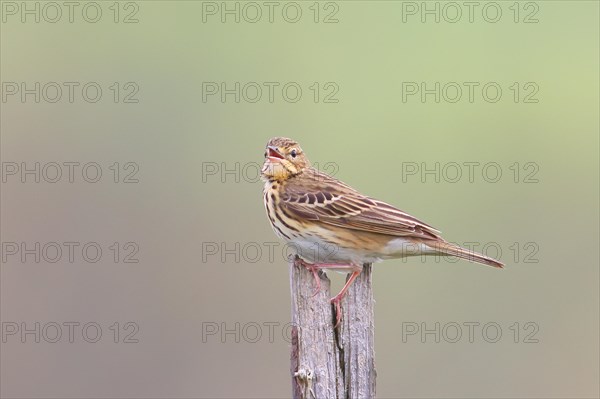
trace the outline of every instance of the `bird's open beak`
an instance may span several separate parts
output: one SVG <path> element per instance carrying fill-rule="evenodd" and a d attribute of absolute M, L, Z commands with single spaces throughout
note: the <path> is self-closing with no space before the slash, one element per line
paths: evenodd
<path fill-rule="evenodd" d="M 267 146 L 268 157 L 271 162 L 279 162 L 284 159 L 283 155 L 280 153 L 279 149 L 275 146 Z"/>

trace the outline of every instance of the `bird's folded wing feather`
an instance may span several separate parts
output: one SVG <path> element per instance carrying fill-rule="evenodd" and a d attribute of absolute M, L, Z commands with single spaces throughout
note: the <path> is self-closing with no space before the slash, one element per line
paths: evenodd
<path fill-rule="evenodd" d="M 431 239 L 439 239 L 439 231 L 398 209 L 384 202 L 362 195 L 355 190 L 333 178 L 323 174 L 319 174 L 319 179 L 312 179 L 296 182 L 292 181 L 287 184 L 282 194 L 282 209 L 287 213 L 302 219 L 355 230 L 394 236 L 408 236 Z"/>

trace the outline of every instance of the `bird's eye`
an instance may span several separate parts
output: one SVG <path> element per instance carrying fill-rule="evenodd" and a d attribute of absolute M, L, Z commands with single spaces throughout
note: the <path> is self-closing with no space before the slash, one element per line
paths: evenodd
<path fill-rule="evenodd" d="M 267 153 L 265 150 L 264 157 L 266 158 L 267 157 Z"/>
<path fill-rule="evenodd" d="M 292 159 L 293 157 L 294 159 L 297 155 L 297 152 L 294 148 L 291 152 Z"/>

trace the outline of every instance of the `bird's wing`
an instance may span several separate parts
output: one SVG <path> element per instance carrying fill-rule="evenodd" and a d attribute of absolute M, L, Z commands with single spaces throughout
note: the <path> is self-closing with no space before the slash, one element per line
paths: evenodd
<path fill-rule="evenodd" d="M 281 197 L 283 211 L 297 218 L 355 230 L 394 236 L 408 236 L 433 239 L 439 238 L 439 231 L 389 204 L 363 195 L 350 187 L 334 178 L 316 171 L 315 178 L 293 179 L 286 184 Z"/>

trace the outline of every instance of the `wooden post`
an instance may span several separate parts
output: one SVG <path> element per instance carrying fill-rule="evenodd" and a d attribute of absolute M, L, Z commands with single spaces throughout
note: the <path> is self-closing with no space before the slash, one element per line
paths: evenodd
<path fill-rule="evenodd" d="M 290 260 L 290 281 L 292 301 L 292 341 L 291 360 L 292 390 L 294 399 L 335 399 L 374 398 L 376 374 L 374 360 L 374 322 L 373 311 L 374 303 L 371 286 L 371 264 L 365 264 L 362 272 L 351 286 L 342 302 L 343 320 L 335 330 L 335 311 L 330 302 L 330 281 L 324 273 L 320 273 L 321 290 L 316 293 L 316 283 L 312 273 L 294 260 Z"/>

